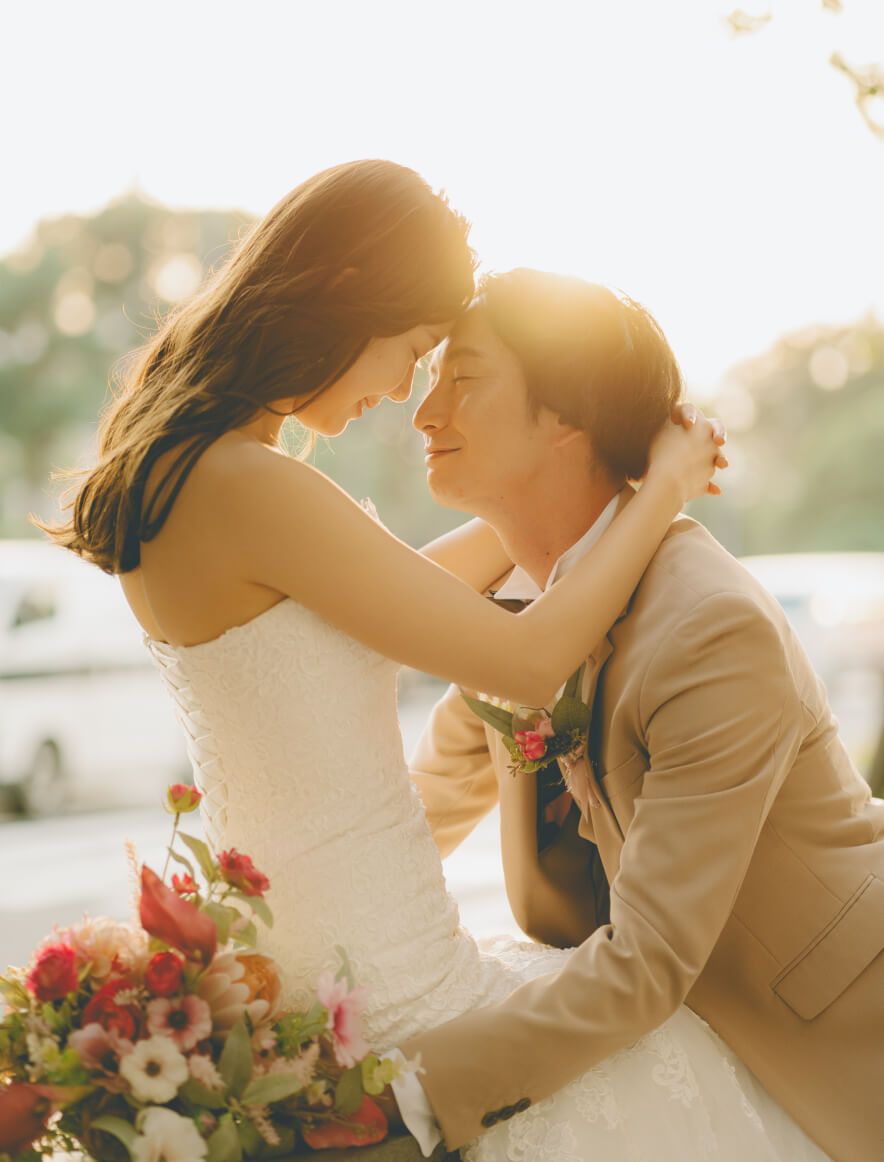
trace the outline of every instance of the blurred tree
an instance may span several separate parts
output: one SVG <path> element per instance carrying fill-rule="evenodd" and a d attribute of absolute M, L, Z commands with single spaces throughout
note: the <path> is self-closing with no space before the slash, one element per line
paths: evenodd
<path fill-rule="evenodd" d="M 884 550 L 884 329 L 871 316 L 855 328 L 817 328 L 779 341 L 771 351 L 732 370 L 716 403 L 729 427 L 734 476 L 720 500 L 696 502 L 692 511 L 736 553 L 841 550 Z"/>
<path fill-rule="evenodd" d="M 26 246 L 0 263 L 0 490 L 0 534 L 25 535 L 33 531 L 24 518 L 28 507 L 45 512 L 45 492 L 51 466 L 79 462 L 91 453 L 99 410 L 109 396 L 109 377 L 115 363 L 154 330 L 158 313 L 195 290 L 207 266 L 217 261 L 249 219 L 244 215 L 212 211 L 177 212 L 133 194 L 114 202 L 94 217 L 68 216 L 39 224 Z"/>

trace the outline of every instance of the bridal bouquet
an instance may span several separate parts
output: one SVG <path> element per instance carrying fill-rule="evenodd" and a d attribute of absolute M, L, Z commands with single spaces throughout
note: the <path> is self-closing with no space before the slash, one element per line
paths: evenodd
<path fill-rule="evenodd" d="M 26 1162 L 78 1149 L 103 1162 L 224 1162 L 289 1155 L 300 1143 L 315 1148 L 375 1143 L 386 1136 L 388 1122 L 374 1100 L 404 1067 L 370 1053 L 360 1028 L 363 990 L 355 988 L 343 950 L 341 972 L 320 977 L 314 1003 L 305 1011 L 281 1012 L 279 975 L 272 960 L 254 951 L 258 922 L 271 927 L 273 918 L 265 898 L 270 883 L 247 856 L 231 849 L 215 856 L 203 842 L 178 830 L 180 815 L 196 808 L 200 795 L 190 786 L 174 785 L 168 791 L 168 808 L 174 815 L 173 835 L 162 878 L 147 866 L 140 868 L 139 925 L 97 918 L 57 932 L 36 951 L 29 966 L 0 978 L 6 1011 L 0 1020 L 0 1157 Z M 182 870 L 164 883 L 170 857 Z"/>

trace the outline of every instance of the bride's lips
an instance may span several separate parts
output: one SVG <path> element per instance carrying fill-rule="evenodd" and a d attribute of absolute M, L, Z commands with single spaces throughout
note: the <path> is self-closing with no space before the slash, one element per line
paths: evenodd
<path fill-rule="evenodd" d="M 425 455 L 425 460 L 428 464 L 440 458 L 451 454 L 459 450 L 458 448 L 427 448 Z"/>

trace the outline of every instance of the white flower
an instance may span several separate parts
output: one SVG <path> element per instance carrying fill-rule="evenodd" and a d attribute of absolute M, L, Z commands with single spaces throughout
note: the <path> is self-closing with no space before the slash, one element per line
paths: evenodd
<path fill-rule="evenodd" d="M 211 1090 L 222 1090 L 225 1086 L 225 1082 L 210 1057 L 200 1054 L 193 1054 L 187 1059 L 191 1076 L 202 1085 Z"/>
<path fill-rule="evenodd" d="M 121 1058 L 120 1073 L 129 1084 L 135 1097 L 140 1101 L 162 1103 L 170 1101 L 176 1096 L 178 1089 L 189 1077 L 187 1061 L 169 1038 L 159 1034 L 138 1042 L 132 1052 Z"/>
<path fill-rule="evenodd" d="M 318 1041 L 314 1041 L 296 1057 L 292 1058 L 279 1057 L 272 1063 L 267 1072 L 271 1074 L 283 1074 L 292 1076 L 297 1079 L 302 1089 L 308 1086 L 313 1080 L 320 1051 L 320 1045 Z"/>
<path fill-rule="evenodd" d="M 143 1111 L 138 1118 L 139 1135 L 134 1141 L 131 1152 L 133 1162 L 199 1162 L 207 1156 L 207 1144 L 198 1131 L 192 1120 L 167 1109 L 154 1107 Z"/>

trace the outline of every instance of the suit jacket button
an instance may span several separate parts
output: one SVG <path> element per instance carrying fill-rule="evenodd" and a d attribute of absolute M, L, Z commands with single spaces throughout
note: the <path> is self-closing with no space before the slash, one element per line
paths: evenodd
<path fill-rule="evenodd" d="M 495 1112 L 488 1112 L 481 1118 L 481 1124 L 487 1128 L 489 1128 L 498 1122 L 498 1114 Z"/>
<path fill-rule="evenodd" d="M 516 1111 L 514 1105 L 506 1105 L 500 1110 L 500 1114 L 503 1119 L 508 1119 L 512 1117 Z"/>
<path fill-rule="evenodd" d="M 531 1105 L 531 1101 L 527 1097 L 523 1097 L 516 1102 L 514 1108 L 517 1113 L 523 1112 L 525 1110 Z"/>

